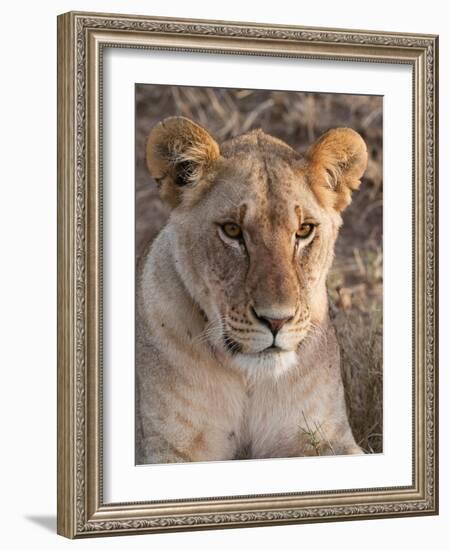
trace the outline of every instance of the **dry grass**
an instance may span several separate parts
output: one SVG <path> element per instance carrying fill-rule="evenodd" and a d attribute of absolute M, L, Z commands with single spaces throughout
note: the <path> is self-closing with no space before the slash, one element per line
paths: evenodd
<path fill-rule="evenodd" d="M 166 116 L 184 115 L 198 122 L 211 132 L 219 142 L 257 127 L 285 141 L 299 151 L 303 151 L 326 130 L 333 127 L 348 126 L 358 131 L 366 141 L 370 155 L 369 164 L 360 191 L 356 193 L 352 205 L 344 212 L 344 224 L 336 246 L 336 258 L 329 277 L 329 290 L 332 316 L 341 346 L 342 366 L 350 420 L 357 442 L 368 452 L 382 452 L 382 111 L 382 98 L 374 96 L 367 96 L 250 90 L 239 90 L 166 86 L 136 85 L 136 253 L 138 257 L 147 241 L 155 236 L 167 218 L 167 211 L 160 201 L 156 188 L 145 167 L 144 154 L 146 137 L 152 126 Z"/>

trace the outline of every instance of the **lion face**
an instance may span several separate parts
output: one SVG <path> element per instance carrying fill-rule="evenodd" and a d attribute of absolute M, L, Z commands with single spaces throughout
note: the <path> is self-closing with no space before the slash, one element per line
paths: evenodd
<path fill-rule="evenodd" d="M 351 130 L 335 130 L 317 142 L 304 158 L 284 143 L 258 130 L 244 135 L 218 146 L 205 130 L 182 117 L 167 119 L 153 130 L 148 140 L 147 159 L 151 172 L 159 184 L 162 197 L 174 207 L 168 221 L 175 245 L 176 269 L 187 290 L 204 315 L 205 326 L 200 339 L 208 342 L 214 350 L 227 356 L 230 363 L 244 369 L 276 369 L 281 371 L 295 363 L 297 348 L 312 329 L 318 326 L 327 309 L 325 281 L 333 256 L 334 245 L 341 221 L 340 212 L 350 200 L 350 190 L 357 187 L 367 159 L 366 147 L 360 136 Z"/>

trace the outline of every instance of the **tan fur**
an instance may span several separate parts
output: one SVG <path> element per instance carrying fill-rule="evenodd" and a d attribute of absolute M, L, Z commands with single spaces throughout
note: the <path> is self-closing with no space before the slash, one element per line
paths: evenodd
<path fill-rule="evenodd" d="M 340 211 L 348 204 L 351 190 L 357 188 L 368 158 L 365 146 L 360 136 L 348 128 L 329 131 L 302 157 L 283 142 L 256 129 L 219 146 L 205 130 L 184 117 L 166 119 L 149 134 L 147 158 L 151 174 L 160 182 L 161 195 L 173 208 L 168 222 L 142 260 L 137 283 L 136 365 L 137 369 L 137 463 L 150 463 L 360 453 L 349 426 L 346 413 L 337 342 L 328 315 L 326 277 L 333 258 L 335 240 L 341 223 Z M 232 222 L 242 227 L 245 244 L 228 238 L 220 226 Z M 301 223 L 317 223 L 315 233 L 306 241 L 296 241 L 295 235 Z M 274 336 L 263 319 L 285 319 L 285 323 Z"/>
<path fill-rule="evenodd" d="M 309 165 L 308 175 L 312 186 L 322 206 L 326 207 L 331 206 L 335 207 L 339 212 L 345 209 L 351 203 L 351 192 L 358 189 L 362 175 L 367 167 L 368 158 L 366 146 L 360 135 L 352 129 L 346 128 L 341 128 L 328 131 L 311 147 L 307 154 Z"/>
<path fill-rule="evenodd" d="M 173 207 L 177 206 L 180 201 L 180 190 L 175 181 L 179 173 L 179 168 L 188 164 L 192 169 L 185 174 L 186 184 L 193 183 L 207 172 L 210 165 L 219 155 L 219 148 L 217 144 L 204 129 L 183 117 L 169 117 L 161 122 L 152 130 L 147 143 L 147 152 L 146 156 L 147 164 L 154 178 L 159 184 L 161 197 Z"/>

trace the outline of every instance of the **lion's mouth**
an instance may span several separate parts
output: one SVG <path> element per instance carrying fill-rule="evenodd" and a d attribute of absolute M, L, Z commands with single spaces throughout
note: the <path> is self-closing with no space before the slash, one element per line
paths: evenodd
<path fill-rule="evenodd" d="M 239 342 L 232 338 L 229 334 L 225 334 L 223 338 L 224 344 L 226 349 L 231 355 L 235 355 L 243 352 L 243 346 Z M 251 355 L 269 355 L 277 353 L 281 353 L 288 350 L 285 350 L 273 342 L 271 345 L 259 351 L 256 351 L 252 353 L 245 353 Z"/>
<path fill-rule="evenodd" d="M 286 351 L 274 343 L 271 343 L 273 344 L 269 346 L 264 349 L 260 352 L 258 353 L 270 353 Z"/>

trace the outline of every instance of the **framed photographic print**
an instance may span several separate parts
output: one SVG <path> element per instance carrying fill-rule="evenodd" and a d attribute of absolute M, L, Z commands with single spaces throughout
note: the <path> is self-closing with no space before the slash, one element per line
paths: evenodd
<path fill-rule="evenodd" d="M 58 533 L 74 537 L 435 514 L 438 510 L 437 420 L 437 36 L 70 12 L 58 19 Z"/>

